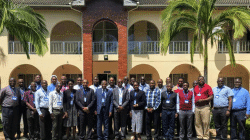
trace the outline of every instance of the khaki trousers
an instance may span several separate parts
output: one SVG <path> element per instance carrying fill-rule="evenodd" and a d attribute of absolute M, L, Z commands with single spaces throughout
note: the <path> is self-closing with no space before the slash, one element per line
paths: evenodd
<path fill-rule="evenodd" d="M 210 106 L 208 105 L 204 105 L 206 106 L 202 106 L 200 107 L 196 106 L 195 111 L 195 127 L 197 135 L 197 138 L 200 139 L 209 139 L 209 135 L 210 119 Z"/>

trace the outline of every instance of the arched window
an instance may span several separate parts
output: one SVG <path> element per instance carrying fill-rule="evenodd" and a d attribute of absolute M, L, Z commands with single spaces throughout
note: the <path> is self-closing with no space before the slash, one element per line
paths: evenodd
<path fill-rule="evenodd" d="M 102 21 L 95 25 L 93 31 L 93 53 L 96 54 L 115 54 L 117 53 L 118 43 L 118 30 L 115 24 L 109 21 L 105 20 L 106 21 Z"/>

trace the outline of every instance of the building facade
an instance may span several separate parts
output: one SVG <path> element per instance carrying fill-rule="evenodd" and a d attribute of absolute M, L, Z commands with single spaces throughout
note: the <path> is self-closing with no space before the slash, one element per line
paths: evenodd
<path fill-rule="evenodd" d="M 35 74 L 41 74 L 42 78 L 49 81 L 52 74 L 56 75 L 60 78 L 63 75 L 75 79 L 80 76 L 87 79 L 92 83 L 93 76 L 98 76 L 100 80 L 106 80 L 110 77 L 121 78 L 125 76 L 134 77 L 138 80 L 141 76 L 145 76 L 147 82 L 151 79 L 157 80 L 161 78 L 165 81 L 166 77 L 170 76 L 173 80 L 173 84 L 176 84 L 178 77 L 183 77 L 190 83 L 197 79 L 199 75 L 203 75 L 204 71 L 204 60 L 197 49 L 194 58 L 194 64 L 190 60 L 190 46 L 193 34 L 189 31 L 184 31 L 176 36 L 171 43 L 167 54 L 162 54 L 159 45 L 159 37 L 161 30 L 161 13 L 166 7 L 166 0 L 153 1 L 151 0 L 136 0 L 140 3 L 132 0 L 79 0 L 75 1 L 69 0 L 51 0 L 50 2 L 43 0 L 13 0 L 14 3 L 30 5 L 35 10 L 44 16 L 49 33 L 47 40 L 49 48 L 47 53 L 42 58 L 34 54 L 34 49 L 30 43 L 30 59 L 29 61 L 24 53 L 21 45 L 15 37 L 10 36 L 6 30 L 0 35 L 1 46 L 6 56 L 5 62 L 3 60 L 0 67 L 1 87 L 7 86 L 9 77 L 24 78 L 27 86 L 32 81 Z M 242 78 L 243 83 L 243 87 L 249 90 L 250 50 L 250 34 L 249 30 L 241 40 L 232 40 L 235 50 L 236 67 L 231 67 L 227 50 L 223 44 L 219 42 L 214 43 L 214 46 L 209 45 L 208 54 L 208 79 L 207 83 L 213 87 L 217 85 L 216 81 L 219 76 L 224 77 L 228 86 L 232 87 L 234 78 L 238 77 Z M 244 0 L 218 0 L 216 4 L 217 8 L 222 10 L 231 6 L 242 6 L 249 7 L 250 3 Z"/>

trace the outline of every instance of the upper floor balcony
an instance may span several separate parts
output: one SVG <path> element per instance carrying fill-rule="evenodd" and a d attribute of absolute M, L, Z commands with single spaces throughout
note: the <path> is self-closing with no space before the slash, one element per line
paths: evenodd
<path fill-rule="evenodd" d="M 250 40 L 244 40 L 240 41 L 232 41 L 232 44 L 234 53 L 250 53 Z M 222 42 L 220 41 L 218 45 L 218 53 L 223 53 L 221 54 L 225 53 L 228 53 L 228 49 L 226 45 Z"/>
<path fill-rule="evenodd" d="M 10 54 L 25 54 L 25 52 L 23 46 L 20 42 L 21 41 L 9 41 L 8 52 Z M 29 42 L 28 41 L 29 54 L 35 54 L 35 49 L 33 45 Z"/>

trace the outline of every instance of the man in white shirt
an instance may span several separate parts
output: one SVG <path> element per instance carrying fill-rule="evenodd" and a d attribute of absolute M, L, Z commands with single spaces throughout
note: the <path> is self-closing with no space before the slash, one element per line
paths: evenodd
<path fill-rule="evenodd" d="M 93 82 L 94 84 L 88 87 L 92 89 L 93 89 L 96 94 L 96 90 L 100 88 L 102 88 L 100 84 L 99 86 L 99 79 L 96 75 L 93 80 Z"/>
<path fill-rule="evenodd" d="M 82 80 L 81 76 L 80 78 L 79 76 L 77 79 L 77 85 L 76 85 L 72 88 L 76 90 L 83 89 Z"/>
<path fill-rule="evenodd" d="M 61 92 L 60 91 L 62 87 L 61 83 L 57 83 L 56 88 L 57 89 L 51 92 L 50 91 L 49 98 L 49 110 L 52 121 L 52 139 L 62 139 L 62 127 L 64 115 L 63 108 L 63 93 Z"/>

